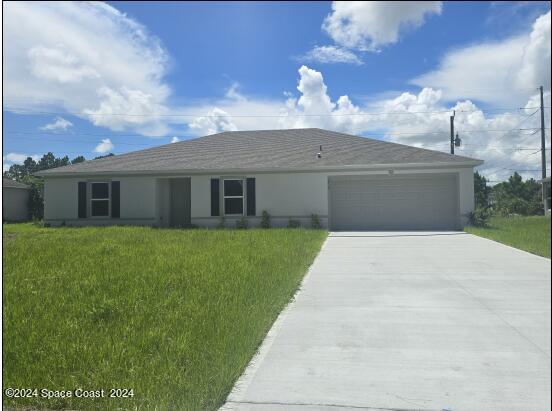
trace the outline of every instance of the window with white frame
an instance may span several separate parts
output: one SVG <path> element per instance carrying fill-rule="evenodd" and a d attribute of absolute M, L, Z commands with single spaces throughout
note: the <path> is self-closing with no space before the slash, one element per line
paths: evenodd
<path fill-rule="evenodd" d="M 243 215 L 244 207 L 244 185 L 242 179 L 224 179 L 223 182 L 224 211 L 225 215 Z"/>
<path fill-rule="evenodd" d="M 109 206 L 110 198 L 109 187 L 109 183 L 105 182 L 92 182 L 91 185 L 91 206 L 90 208 L 92 217 L 109 217 Z"/>

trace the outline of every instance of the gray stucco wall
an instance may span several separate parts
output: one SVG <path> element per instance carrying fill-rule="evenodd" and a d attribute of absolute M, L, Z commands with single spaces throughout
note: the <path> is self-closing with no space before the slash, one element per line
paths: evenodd
<path fill-rule="evenodd" d="M 78 181 L 110 181 L 110 179 L 52 177 L 45 180 L 45 221 L 54 224 L 59 224 L 64 221 L 68 224 L 142 224 L 161 226 L 167 226 L 169 221 L 169 178 L 191 177 L 191 221 L 193 225 L 214 227 L 220 223 L 220 217 L 210 217 L 210 178 L 235 177 L 239 178 L 256 177 L 256 217 L 247 217 L 251 226 L 258 226 L 262 210 L 268 211 L 274 226 L 286 226 L 290 218 L 299 220 L 304 225 L 310 225 L 310 214 L 318 214 L 323 225 L 327 227 L 328 217 L 328 177 L 340 175 L 368 175 L 387 174 L 389 170 L 370 170 L 372 171 L 281 173 L 252 173 L 241 175 L 178 175 L 163 177 L 112 177 L 121 183 L 121 219 L 77 218 L 78 198 L 77 200 Z M 473 167 L 462 168 L 394 170 L 396 174 L 437 173 L 457 173 L 459 184 L 459 208 L 463 225 L 466 221 L 466 216 L 474 206 Z M 227 226 L 234 226 L 237 217 L 225 218 Z"/>
<path fill-rule="evenodd" d="M 56 225 L 64 223 L 69 225 L 107 225 L 111 224 L 158 225 L 157 198 L 157 179 L 152 177 L 115 177 L 113 178 L 45 178 L 44 195 L 44 221 Z M 110 182 L 111 180 L 120 181 L 120 218 L 116 219 L 91 217 L 84 219 L 78 219 L 78 182 L 84 181 L 88 183 L 97 182 Z M 90 203 L 88 202 L 87 209 L 90 214 Z"/>
<path fill-rule="evenodd" d="M 4 187 L 3 190 L 2 206 L 3 212 L 3 221 L 23 221 L 28 220 L 28 209 L 29 191 L 28 189 L 20 188 Z"/>

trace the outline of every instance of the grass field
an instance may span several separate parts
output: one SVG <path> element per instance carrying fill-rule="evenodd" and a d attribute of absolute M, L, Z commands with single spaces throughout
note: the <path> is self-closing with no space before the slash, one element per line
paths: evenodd
<path fill-rule="evenodd" d="M 326 236 L 325 231 L 300 229 L 242 230 L 174 230 L 131 227 L 78 228 L 43 228 L 27 224 L 4 225 L 3 258 L 3 388 L 44 388 L 53 390 L 133 388 L 133 398 L 102 398 L 98 399 L 62 398 L 44 399 L 39 392 L 37 397 L 14 399 L 3 398 L 4 405 L 27 406 L 52 409 L 171 409 L 212 410 L 220 406 L 280 311 L 289 301 Z"/>
<path fill-rule="evenodd" d="M 466 227 L 465 231 L 487 238 L 542 256 L 551 258 L 551 222 L 550 217 L 536 216 L 531 217 L 491 217 L 489 228 Z"/>

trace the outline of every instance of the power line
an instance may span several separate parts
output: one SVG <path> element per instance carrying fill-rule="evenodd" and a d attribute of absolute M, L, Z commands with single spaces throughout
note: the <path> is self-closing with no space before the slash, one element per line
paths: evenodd
<path fill-rule="evenodd" d="M 317 114 L 307 113 L 263 114 L 255 115 L 233 114 L 227 113 L 225 116 L 235 118 L 275 118 L 298 117 L 332 117 L 355 116 L 369 116 L 392 115 L 436 114 L 443 113 L 449 113 L 453 110 L 417 111 L 383 112 L 342 113 L 325 113 Z M 217 118 L 221 115 L 199 114 L 146 114 L 124 113 L 86 113 L 64 112 L 40 111 L 32 111 L 22 108 L 12 107 L 8 109 L 23 114 L 73 115 L 78 116 L 109 116 L 140 117 L 169 118 L 173 117 L 196 118 L 200 117 L 207 118 Z M 534 109 L 538 107 L 519 107 L 515 108 L 496 109 L 455 110 L 459 113 L 486 112 L 508 110 L 525 110 Z"/>
<path fill-rule="evenodd" d="M 9 130 L 4 132 L 4 134 L 21 135 L 43 135 L 66 136 L 95 136 L 112 138 L 113 137 L 148 137 L 141 134 L 119 134 L 97 133 L 93 133 L 81 132 L 65 134 L 52 132 L 40 132 L 34 131 L 30 132 L 24 131 L 17 131 Z M 445 129 L 442 131 L 412 132 L 366 132 L 367 136 L 372 136 L 376 135 L 385 136 L 412 135 L 428 135 L 448 133 Z M 463 133 L 488 132 L 499 132 L 522 131 L 529 131 L 534 130 L 539 131 L 541 127 L 535 127 L 533 128 L 505 129 L 482 129 L 466 130 L 458 131 Z M 158 137 L 150 137 L 153 138 L 166 138 L 171 137 L 172 134 L 179 134 L 177 133 L 171 133 L 171 134 Z M 544 129 L 548 130 L 551 128 L 546 128 Z"/>

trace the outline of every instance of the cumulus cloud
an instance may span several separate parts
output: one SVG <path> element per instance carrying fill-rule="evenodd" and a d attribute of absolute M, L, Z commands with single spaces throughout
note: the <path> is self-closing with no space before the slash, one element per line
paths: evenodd
<path fill-rule="evenodd" d="M 105 138 L 107 139 L 102 139 L 100 143 L 95 147 L 94 152 L 99 153 L 105 153 L 110 151 L 114 149 L 114 145 L 113 144 L 109 138 Z"/>
<path fill-rule="evenodd" d="M 159 40 L 148 32 L 146 28 L 108 4 L 99 2 L 11 2 L 4 5 L 4 21 L 3 34 L 8 41 L 3 44 L 3 72 L 8 81 L 4 82 L 3 95 L 5 108 L 22 113 L 48 108 L 74 113 L 99 125 L 115 130 L 131 129 L 146 135 L 161 135 L 166 133 L 165 119 L 160 116 L 166 111 L 166 102 L 171 90 L 163 81 L 169 59 Z"/>
<path fill-rule="evenodd" d="M 354 53 L 346 48 L 331 45 L 329 46 L 316 46 L 304 55 L 298 58 L 299 61 L 326 63 L 340 63 L 362 65 L 363 63 L 361 59 Z"/>
<path fill-rule="evenodd" d="M 189 125 L 190 129 L 199 134 L 204 135 L 214 134 L 225 131 L 235 131 L 239 129 L 233 122 L 227 112 L 217 107 L 216 107 L 209 111 L 207 115 L 195 118 Z"/>
<path fill-rule="evenodd" d="M 240 94 L 240 99 L 226 97 L 200 109 L 208 115 L 194 120 L 192 132 L 202 135 L 228 130 L 238 130 L 316 127 L 447 152 L 449 151 L 449 117 L 456 110 L 455 126 L 464 144 L 455 153 L 485 160 L 480 170 L 492 180 L 501 180 L 512 174 L 513 170 L 537 170 L 521 172 L 526 177 L 539 177 L 540 159 L 538 152 L 540 141 L 538 135 L 539 117 L 535 110 L 516 110 L 500 112 L 486 112 L 472 100 L 462 99 L 451 103 L 445 100 L 443 90 L 424 87 L 417 93 L 405 92 L 372 101 L 368 104 L 355 104 L 347 94 L 332 101 L 322 73 L 306 66 L 300 66 L 297 93 L 286 92 L 283 100 L 260 100 Z M 538 107 L 538 95 L 534 94 L 526 101 L 525 108 Z M 550 92 L 545 94 L 545 105 L 550 106 Z M 545 122 L 550 125 L 550 111 L 547 109 Z M 548 148 L 551 140 L 547 133 Z M 244 113 L 256 115 L 242 117 Z"/>
<path fill-rule="evenodd" d="M 520 100 L 527 99 L 539 85 L 543 85 L 545 89 L 550 90 L 551 72 L 551 13 L 549 12 L 536 19 L 529 33 L 511 37 L 502 41 L 486 42 L 455 50 L 445 55 L 437 69 L 413 79 L 411 83 L 423 87 L 434 87 L 442 90 L 445 98 L 452 100 L 468 96 L 474 99 L 495 104 L 519 104 Z"/>
<path fill-rule="evenodd" d="M 73 123 L 59 116 L 55 118 L 55 120 L 51 123 L 49 123 L 39 128 L 42 130 L 67 130 L 68 128 L 73 126 Z"/>
<path fill-rule="evenodd" d="M 337 44 L 348 48 L 373 51 L 383 46 L 395 43 L 399 40 L 401 33 L 408 29 L 414 29 L 420 27 L 424 22 L 427 16 L 433 14 L 440 14 L 442 9 L 442 2 L 437 1 L 335 1 L 332 4 L 332 12 L 324 19 L 323 28 Z"/>
<path fill-rule="evenodd" d="M 181 140 L 176 136 L 174 136 L 172 137 L 170 142 L 173 143 L 179 142 Z"/>
<path fill-rule="evenodd" d="M 523 176 L 537 178 L 540 174 L 540 139 L 538 134 L 540 123 L 540 119 L 535 109 L 539 98 L 536 94 L 530 97 L 522 110 L 507 111 L 499 113 L 487 112 L 472 101 L 462 100 L 449 104 L 442 100 L 442 92 L 425 87 L 419 94 L 403 93 L 395 98 L 380 102 L 385 112 L 400 113 L 396 115 L 383 114 L 372 119 L 372 127 L 385 127 L 383 138 L 394 142 L 448 152 L 450 135 L 449 126 L 451 113 L 455 111 L 455 127 L 462 141 L 462 146 L 455 150 L 457 154 L 484 160 L 485 164 L 479 170 L 492 180 L 501 180 L 506 178 L 516 170 L 520 170 Z M 550 124 L 550 111 L 545 111 L 547 124 Z M 545 95 L 546 104 L 550 104 L 550 92 Z M 547 131 L 547 147 L 550 147 L 550 136 Z"/>

